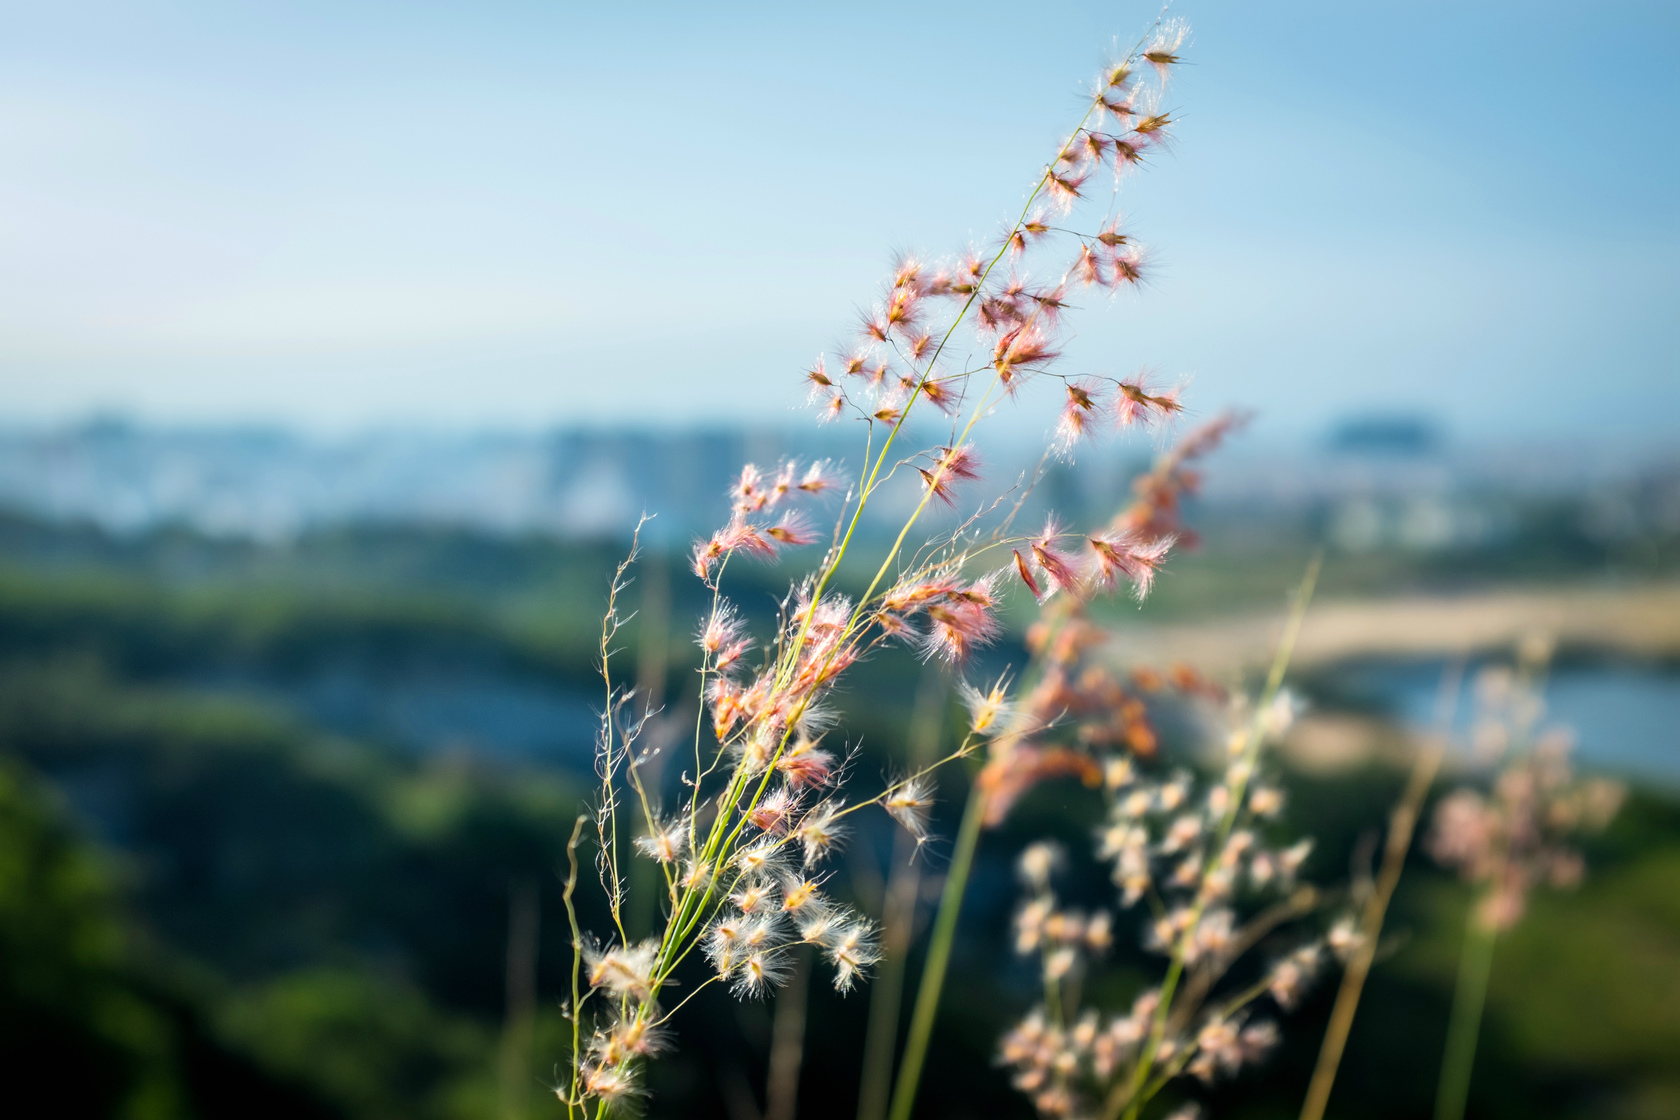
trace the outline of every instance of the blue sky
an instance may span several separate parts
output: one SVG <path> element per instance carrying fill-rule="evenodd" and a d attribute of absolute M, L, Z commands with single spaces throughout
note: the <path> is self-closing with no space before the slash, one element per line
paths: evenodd
<path fill-rule="evenodd" d="M 530 427 L 578 421 L 785 420 L 801 398 L 798 369 L 841 339 L 898 246 L 939 254 L 993 234 L 1079 111 L 1080 91 L 1111 47 L 1154 17 L 1147 4 L 986 5 L 0 4 L 0 422 L 54 421 L 108 411 L 168 422 L 269 421 L 326 431 L 390 425 Z M 1125 186 L 1124 209 L 1158 262 L 1153 284 L 1078 318 L 1077 358 L 1120 371 L 1145 365 L 1187 377 L 1198 409 L 1248 404 L 1280 438 L 1313 432 L 1350 411 L 1423 411 L 1472 438 L 1572 434 L 1657 441 L 1680 430 L 1680 5 L 1203 3 L 1176 5 L 1195 32 L 1168 102 L 1183 115 L 1175 150 Z"/>

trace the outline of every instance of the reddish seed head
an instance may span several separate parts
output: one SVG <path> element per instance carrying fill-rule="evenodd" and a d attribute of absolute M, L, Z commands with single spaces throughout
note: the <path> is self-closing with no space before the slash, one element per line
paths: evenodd
<path fill-rule="evenodd" d="M 716 738 L 723 740 L 745 713 L 742 687 L 722 676 L 714 677 L 708 688 L 708 697 L 713 711 L 714 721 L 713 727 Z"/>
<path fill-rule="evenodd" d="M 797 463 L 793 460 L 786 460 L 779 467 L 775 478 L 769 487 L 769 504 L 773 506 L 779 503 L 790 494 L 795 484 L 795 478 L 797 470 Z"/>
<path fill-rule="evenodd" d="M 884 636 L 907 640 L 916 636 L 915 632 L 906 619 L 900 615 L 889 611 L 884 611 L 876 615 L 876 622 Z"/>
<path fill-rule="evenodd" d="M 752 643 L 749 639 L 741 638 L 725 646 L 719 650 L 714 659 L 713 668 L 720 672 L 729 672 L 738 666 L 742 657 L 750 650 Z"/>
<path fill-rule="evenodd" d="M 711 568 L 725 552 L 719 534 L 709 539 L 697 541 L 694 546 L 692 554 L 691 568 L 697 576 L 703 580 L 708 579 Z"/>
<path fill-rule="evenodd" d="M 948 505 L 954 505 L 953 487 L 958 480 L 973 480 L 978 478 L 978 463 L 969 444 L 963 444 L 956 447 L 938 447 L 939 455 L 932 470 L 917 468 L 927 486 L 936 498 Z"/>
<path fill-rule="evenodd" d="M 1085 174 L 1059 174 L 1052 172 L 1047 175 L 1047 188 L 1052 199 L 1062 208 L 1070 208 L 1081 196 L 1081 189 L 1087 177 Z"/>
<path fill-rule="evenodd" d="M 718 535 L 724 551 L 739 551 L 763 559 L 773 558 L 775 554 L 775 545 L 762 528 L 742 522 L 733 522 Z"/>
<path fill-rule="evenodd" d="M 995 637 L 1001 627 L 985 606 L 966 600 L 957 600 L 932 604 L 926 609 L 930 628 L 922 641 L 924 658 L 938 656 L 952 663 L 961 663 L 979 646 L 987 643 Z"/>
<path fill-rule="evenodd" d="M 1067 400 L 1058 419 L 1055 447 L 1058 453 L 1065 455 L 1086 435 L 1100 408 L 1100 385 L 1090 379 L 1066 383 Z"/>
<path fill-rule="evenodd" d="M 901 258 L 895 269 L 893 284 L 895 288 L 916 287 L 924 266 L 914 256 L 907 256 Z"/>
<path fill-rule="evenodd" d="M 960 585 L 954 580 L 942 577 L 923 580 L 912 584 L 901 584 L 896 586 L 883 597 L 882 604 L 883 609 L 899 613 L 917 610 L 931 600 L 956 593 Z"/>
<path fill-rule="evenodd" d="M 1075 567 L 1076 561 L 1063 548 L 1059 541 L 1060 529 L 1054 519 L 1049 519 L 1040 535 L 1029 543 L 1029 550 L 1036 566 L 1046 579 L 1053 591 L 1062 591 L 1072 594 L 1077 592 L 1079 580 Z"/>
<path fill-rule="evenodd" d="M 822 494 L 834 488 L 836 485 L 827 460 L 812 462 L 797 485 L 797 489 L 808 494 Z"/>
<path fill-rule="evenodd" d="M 1081 243 L 1080 254 L 1074 270 L 1084 285 L 1104 285 L 1105 280 L 1100 260 L 1087 244 Z"/>
<path fill-rule="evenodd" d="M 738 514 L 755 512 L 763 508 L 769 497 L 764 485 L 762 473 L 754 464 L 745 464 L 740 476 L 731 489 L 734 510 Z"/>
<path fill-rule="evenodd" d="M 1059 415 L 1054 444 L 1054 448 L 1058 454 L 1066 456 L 1086 433 L 1088 428 L 1088 414 L 1070 402 Z"/>
<path fill-rule="evenodd" d="M 1110 264 L 1112 271 L 1112 282 L 1116 285 L 1123 282 L 1136 285 L 1142 278 L 1143 263 L 1141 254 L 1133 247 L 1111 253 Z"/>
<path fill-rule="evenodd" d="M 1017 386 L 1019 376 L 1033 367 L 1042 365 L 1059 356 L 1035 324 L 1029 323 L 1013 330 L 1003 336 L 994 348 L 993 363 L 1001 380 L 1012 390 Z"/>
<path fill-rule="evenodd" d="M 731 606 L 726 603 L 717 608 L 701 631 L 698 640 L 701 649 L 708 655 L 715 655 L 741 638 L 746 625 Z"/>
<path fill-rule="evenodd" d="M 885 315 L 887 325 L 902 332 L 907 331 L 913 326 L 918 314 L 919 290 L 909 287 L 901 287 L 894 290 L 890 299 Z"/>
<path fill-rule="evenodd" d="M 1125 532 L 1108 532 L 1088 538 L 1096 563 L 1096 574 L 1102 585 L 1112 588 L 1122 579 L 1132 582 L 1137 599 L 1141 600 L 1147 595 L 1157 569 L 1175 541 L 1170 537 L 1149 541 L 1142 540 L 1136 534 Z"/>
<path fill-rule="evenodd" d="M 794 788 L 813 788 L 827 785 L 831 779 L 834 765 L 834 756 L 829 752 L 818 749 L 818 743 L 802 737 L 786 750 L 776 764 L 776 768 Z"/>
<path fill-rule="evenodd" d="M 1016 320 L 1012 310 L 1000 300 L 993 298 L 981 300 L 976 311 L 976 325 L 981 331 L 989 333 L 998 331 Z"/>
<path fill-rule="evenodd" d="M 1101 391 L 1099 383 L 1086 379 L 1067 382 L 1065 388 L 1070 406 L 1087 413 L 1094 411 L 1098 407 L 1097 398 Z"/>
<path fill-rule="evenodd" d="M 1096 234 L 1096 240 L 1104 246 L 1111 249 L 1124 245 L 1128 243 L 1128 237 L 1119 231 L 1119 217 L 1115 217 Z"/>
<path fill-rule="evenodd" d="M 949 593 L 952 597 L 990 610 L 998 606 L 998 598 L 996 584 L 1001 573 L 995 572 L 978 579 L 965 588 L 954 589 Z"/>
<path fill-rule="evenodd" d="M 1133 126 L 1133 130 L 1137 135 L 1145 137 L 1157 137 L 1173 123 L 1169 114 L 1163 113 L 1142 118 Z"/>
<path fill-rule="evenodd" d="M 948 506 L 954 506 L 955 502 L 954 494 L 948 479 L 921 467 L 916 467 L 927 490 L 931 492 L 932 496 Z"/>
<path fill-rule="evenodd" d="M 1137 424 L 1147 425 L 1159 422 L 1182 410 L 1182 405 L 1178 399 L 1179 391 L 1175 389 L 1158 392 L 1154 391 L 1147 378 L 1141 377 L 1120 384 L 1116 404 L 1116 420 L 1121 427 Z"/>
<path fill-rule="evenodd" d="M 979 477 L 979 463 L 971 444 L 965 443 L 954 447 L 940 446 L 940 466 L 945 473 L 964 480 L 973 480 Z"/>
<path fill-rule="evenodd" d="M 949 385 L 955 378 L 941 379 L 928 378 L 921 382 L 921 394 L 944 413 L 950 415 L 958 403 L 956 392 Z"/>
<path fill-rule="evenodd" d="M 816 539 L 816 535 L 810 528 L 805 518 L 798 514 L 790 513 L 785 515 L 775 524 L 763 532 L 778 545 L 785 547 L 796 547 L 813 543 Z"/>
<path fill-rule="evenodd" d="M 1020 578 L 1035 598 L 1042 599 L 1042 593 L 1040 588 L 1019 550 L 1012 550 L 1017 573 Z"/>
<path fill-rule="evenodd" d="M 1099 99 L 1105 112 L 1115 120 L 1117 124 L 1124 126 L 1126 122 L 1136 115 L 1134 107 L 1130 98 L 1117 96 L 1105 92 Z"/>
<path fill-rule="evenodd" d="M 748 813 L 748 819 L 753 826 L 763 832 L 780 835 L 786 831 L 790 816 L 796 807 L 791 794 L 785 789 L 779 789 L 768 795 Z"/>
<path fill-rule="evenodd" d="M 1155 36 L 1142 52 L 1142 56 L 1156 71 L 1163 84 L 1167 79 L 1169 70 L 1181 61 L 1180 52 L 1188 32 L 1188 26 L 1181 20 L 1173 19 L 1162 25 Z"/>
<path fill-rule="evenodd" d="M 1066 289 L 1064 285 L 1058 285 L 1055 289 L 1024 292 L 1025 296 L 1036 306 L 1039 318 L 1053 326 L 1058 322 L 1062 313 L 1068 306 L 1065 300 Z"/>
<path fill-rule="evenodd" d="M 1006 238 L 1006 244 L 1012 254 L 1019 255 L 1025 251 L 1031 243 L 1048 234 L 1052 228 L 1043 213 L 1035 213 L 1015 228 Z M 974 273 L 976 280 L 980 273 Z"/>

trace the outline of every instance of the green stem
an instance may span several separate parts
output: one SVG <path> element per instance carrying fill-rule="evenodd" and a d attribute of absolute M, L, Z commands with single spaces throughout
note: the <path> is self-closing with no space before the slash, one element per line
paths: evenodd
<path fill-rule="evenodd" d="M 1421 808 L 1445 755 L 1462 679 L 1464 660 L 1458 657 L 1443 672 L 1437 700 L 1436 729 L 1431 741 L 1421 749 L 1400 799 L 1391 813 L 1383 864 L 1361 916 L 1360 943 L 1347 963 L 1299 1120 L 1322 1120 L 1324 1115 L 1367 977 L 1373 964 L 1388 907 L 1399 882 Z"/>
<path fill-rule="evenodd" d="M 1257 755 L 1265 740 L 1264 717 L 1280 690 L 1321 569 L 1322 551 L 1314 554 L 1293 600 L 1292 607 L 1264 686 L 1247 727 L 1241 756 L 1247 764 L 1242 778 L 1233 785 L 1225 813 L 1207 851 L 1201 878 L 1204 884 L 1215 866 L 1243 805 Z M 1118 1084 L 1108 1100 L 1104 1113 L 1105 1120 L 1123 1116 L 1123 1120 L 1136 1120 L 1151 1096 L 1145 1090 L 1165 1036 L 1177 987 L 1184 973 L 1189 943 L 1201 919 L 1206 903 L 1205 893 L 1198 891 L 1189 922 L 1176 940 L 1150 1032 L 1129 1078 Z"/>
<path fill-rule="evenodd" d="M 582 953 L 582 936 L 577 917 L 574 900 L 578 874 L 577 846 L 588 815 L 580 814 L 576 819 L 566 850 L 569 869 L 563 892 L 563 899 L 571 934 L 572 963 L 570 980 L 571 994 L 568 1010 L 571 1023 L 571 1056 L 570 1085 L 566 1101 L 569 1120 L 580 1102 L 579 1087 L 581 1049 L 580 1028 L 581 1003 L 580 996 L 580 973 Z"/>
<path fill-rule="evenodd" d="M 1466 1106 L 1496 939 L 1496 928 L 1481 917 L 1478 906 L 1472 902 L 1450 1021 L 1435 1110 L 1435 1120 L 1462 1120 Z"/>
<path fill-rule="evenodd" d="M 894 830 L 891 868 L 883 898 L 881 947 L 884 956 L 878 973 L 871 984 L 869 1013 L 861 1075 L 857 1120 L 885 1120 L 891 1091 L 908 952 L 913 942 L 922 877 L 921 866 L 915 860 L 917 843 L 911 831 L 901 828 Z M 946 716 L 949 687 L 947 675 L 931 666 L 925 667 L 910 730 L 907 757 L 912 773 L 925 772 L 935 761 Z"/>
<path fill-rule="evenodd" d="M 978 786 L 971 786 L 948 874 L 944 884 L 889 1113 L 889 1120 L 910 1120 L 956 931 L 959 914 L 981 829 L 988 797 Z"/>

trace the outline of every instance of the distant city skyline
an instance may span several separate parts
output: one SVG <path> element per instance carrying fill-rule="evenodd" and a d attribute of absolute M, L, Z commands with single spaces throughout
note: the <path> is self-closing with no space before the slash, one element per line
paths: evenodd
<path fill-rule="evenodd" d="M 568 428 L 536 433 L 390 431 L 315 438 L 273 428 L 139 426 L 110 420 L 34 430 L 0 427 L 0 521 L 15 513 L 59 523 L 90 523 L 121 534 L 178 524 L 219 536 L 283 540 L 313 529 L 354 524 L 451 526 L 504 534 L 532 533 L 572 538 L 622 538 L 644 512 L 656 515 L 644 536 L 655 544 L 683 546 L 727 517 L 731 485 L 747 460 L 767 467 L 789 456 L 855 467 L 860 446 L 832 427 L 816 438 L 798 428 L 698 428 L 687 430 Z M 1364 534 L 1381 503 L 1427 510 L 1438 530 L 1452 510 L 1465 527 L 1490 522 L 1515 498 L 1582 502 L 1595 516 L 1673 526 L 1680 523 L 1680 451 L 1608 454 L 1575 446 L 1513 446 L 1443 440 L 1393 421 L 1349 425 L 1336 437 L 1293 448 L 1264 445 L 1239 432 L 1209 460 L 1201 495 L 1208 508 L 1252 519 L 1329 506 L 1363 516 Z M 1106 441 L 1083 449 L 1075 469 L 1020 441 L 989 445 L 980 473 L 1002 490 L 1018 479 L 1046 470 L 1025 510 L 1029 520 L 1042 515 L 1046 502 L 1070 517 L 1104 516 L 1130 495 L 1130 483 L 1153 451 L 1149 441 Z M 914 476 L 906 475 L 876 499 L 887 511 L 864 526 L 865 533 L 890 532 L 921 494 Z"/>
<path fill-rule="evenodd" d="M 265 423 L 321 434 L 407 426 L 443 430 L 799 422 L 799 369 L 842 339 L 899 246 L 939 255 L 993 234 L 1076 111 L 1079 89 L 1112 44 L 1147 25 L 1154 6 L 1072 3 L 1047 12 L 997 4 L 583 7 L 500 3 L 471 6 L 0 4 L 0 425 L 57 425 L 100 413 L 165 424 Z M 1672 122 L 1680 105 L 1680 9 L 1664 4 L 1235 4 L 1179 4 L 1195 33 L 1169 101 L 1183 119 L 1177 147 L 1127 184 L 1122 203 L 1159 267 L 1150 286 L 1080 317 L 1075 356 L 1117 372 L 1148 366 L 1187 380 L 1194 408 L 1254 407 L 1266 439 L 1317 437 L 1344 415 L 1426 415 L 1463 437 L 1657 441 L 1680 428 L 1680 192 Z M 1049 425 L 1029 404 L 1022 432 Z"/>

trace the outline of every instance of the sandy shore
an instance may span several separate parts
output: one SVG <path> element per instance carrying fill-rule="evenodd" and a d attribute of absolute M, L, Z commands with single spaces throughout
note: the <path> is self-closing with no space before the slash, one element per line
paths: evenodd
<path fill-rule="evenodd" d="M 1666 583 L 1615 588 L 1593 587 L 1510 590 L 1458 596 L 1418 596 L 1376 600 L 1315 602 L 1305 618 L 1294 661 L 1306 667 L 1361 656 L 1427 657 L 1510 648 L 1527 633 L 1551 636 L 1564 649 L 1589 650 L 1656 658 L 1680 657 L 1680 584 Z M 1182 661 L 1218 677 L 1268 660 L 1283 626 L 1282 604 L 1277 611 L 1204 623 L 1121 628 L 1114 642 L 1115 655 L 1124 664 L 1162 665 Z"/>

